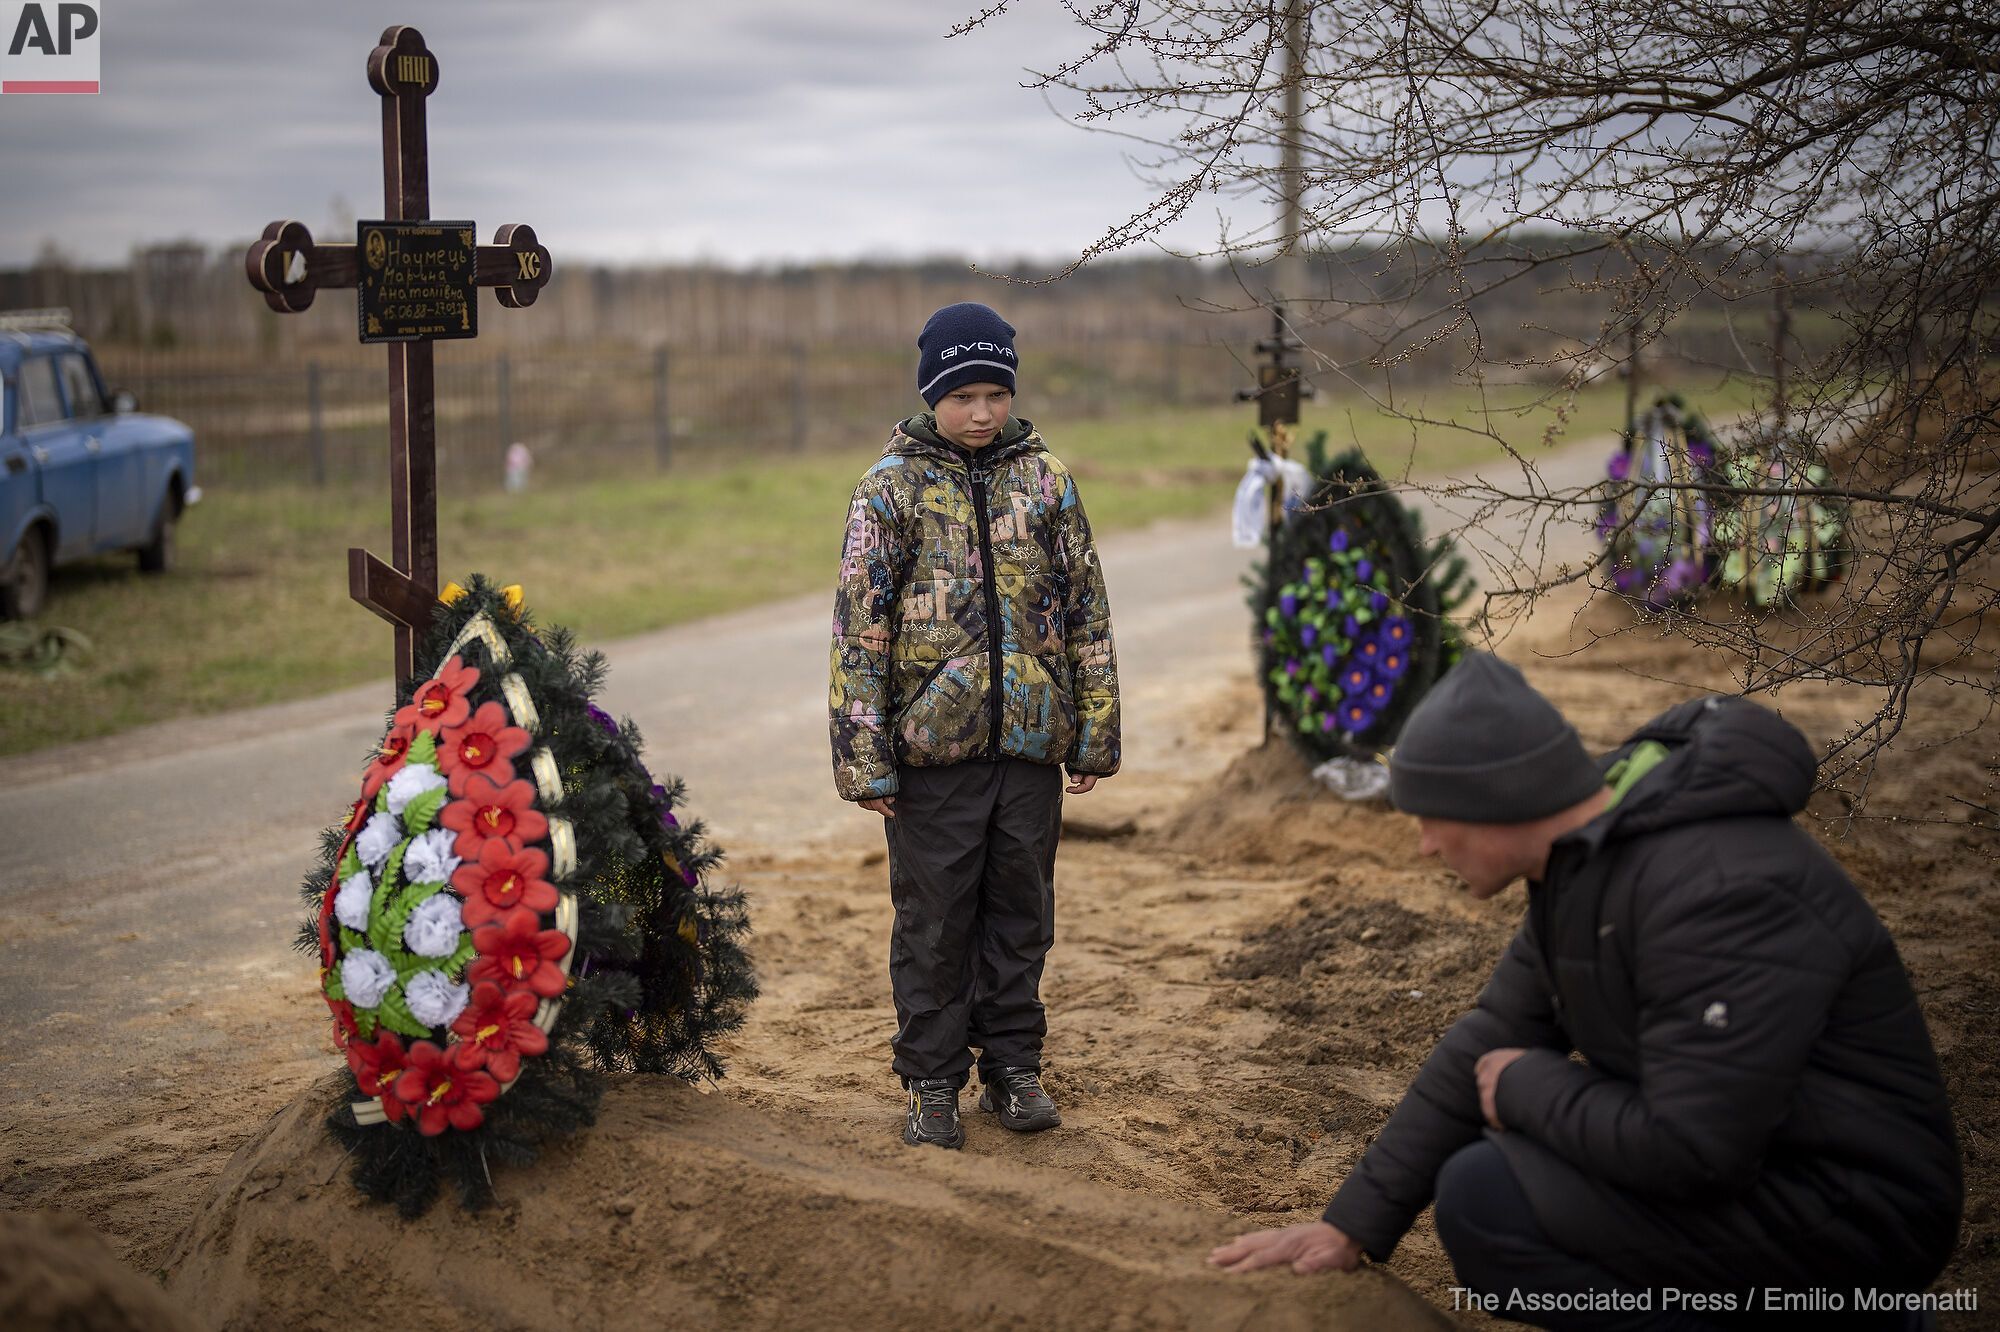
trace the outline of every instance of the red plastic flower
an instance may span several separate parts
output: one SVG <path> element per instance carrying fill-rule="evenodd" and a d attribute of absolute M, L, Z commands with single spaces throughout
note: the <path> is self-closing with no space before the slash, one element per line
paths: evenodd
<path fill-rule="evenodd" d="M 394 1084 L 406 1068 L 407 1057 L 400 1038 L 394 1032 L 382 1031 L 374 1043 L 350 1039 L 346 1047 L 346 1058 L 363 1095 L 381 1098 L 390 1121 L 401 1121 L 407 1108 L 393 1092 Z"/>
<path fill-rule="evenodd" d="M 467 1132 L 483 1123 L 481 1104 L 497 1099 L 500 1085 L 485 1071 L 463 1071 L 455 1067 L 442 1049 L 430 1041 L 418 1041 L 409 1048 L 406 1066 L 394 1083 L 395 1099 L 401 1102 L 406 1113 L 415 1117 L 422 1135 L 437 1136 L 448 1126 Z"/>
<path fill-rule="evenodd" d="M 499 703 L 490 701 L 480 706 L 463 724 L 443 729 L 438 745 L 438 769 L 447 776 L 450 794 L 461 797 L 471 776 L 483 774 L 501 787 L 511 783 L 515 776 L 511 760 L 530 745 L 531 738 L 525 729 L 510 724 L 505 710 Z"/>
<path fill-rule="evenodd" d="M 376 756 L 364 768 L 363 803 L 373 802 L 381 787 L 403 766 L 417 729 L 413 725 L 399 720 L 381 740 Z"/>
<path fill-rule="evenodd" d="M 358 1030 L 352 1005 L 343 999 L 339 1001 L 328 999 L 327 1003 L 334 1019 L 335 1032 L 334 1037 L 337 1046 L 344 1049 Z"/>
<path fill-rule="evenodd" d="M 372 813 L 372 804 L 370 799 L 365 798 L 354 801 L 344 827 L 350 836 L 364 826 Z"/>
<path fill-rule="evenodd" d="M 516 848 L 541 840 L 549 830 L 545 816 L 533 807 L 535 789 L 526 780 L 516 780 L 500 786 L 483 774 L 474 773 L 467 781 L 464 798 L 449 802 L 439 816 L 439 824 L 458 833 L 453 851 L 464 860 L 478 860 L 486 841 L 501 840 Z"/>
<path fill-rule="evenodd" d="M 481 846 L 477 862 L 462 865 L 453 875 L 450 886 L 466 899 L 461 916 L 467 928 L 478 928 L 524 907 L 534 915 L 555 909 L 558 899 L 557 891 L 546 879 L 549 863 L 547 853 L 535 848 L 516 849 L 503 840 L 488 840 Z"/>
<path fill-rule="evenodd" d="M 434 678 L 419 685 L 416 689 L 411 702 L 398 710 L 394 717 L 395 725 L 433 732 L 462 724 L 471 712 L 469 694 L 481 677 L 476 669 L 464 665 L 457 655 L 446 660 Z"/>
<path fill-rule="evenodd" d="M 567 981 L 554 961 L 568 954 L 571 940 L 559 930 L 539 930 L 539 920 L 532 912 L 509 912 L 502 922 L 482 926 L 473 932 L 474 945 L 479 955 L 469 966 L 465 976 L 475 984 L 492 981 L 505 991 L 526 990 L 546 998 L 561 994 Z"/>
<path fill-rule="evenodd" d="M 482 1068 L 504 1085 L 518 1077 L 521 1057 L 544 1054 L 548 1046 L 547 1035 L 531 1021 L 539 1003 L 535 995 L 526 991 L 506 992 L 493 983 L 476 985 L 469 1004 L 451 1027 L 462 1039 L 450 1048 L 455 1066 L 466 1071 Z"/>

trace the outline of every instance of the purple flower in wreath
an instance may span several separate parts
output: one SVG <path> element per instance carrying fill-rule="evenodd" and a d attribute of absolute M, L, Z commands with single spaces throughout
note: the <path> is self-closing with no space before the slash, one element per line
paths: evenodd
<path fill-rule="evenodd" d="M 1629 477 L 1631 468 L 1631 454 L 1622 450 L 1612 455 L 1607 465 L 1607 476 L 1614 481 L 1624 481 Z"/>
<path fill-rule="evenodd" d="M 1332 713 L 1322 714 L 1320 721 L 1320 727 L 1323 732 L 1330 732 L 1335 729 L 1336 723 L 1335 717 Z"/>
<path fill-rule="evenodd" d="M 1300 668 L 1300 664 L 1297 659 L 1288 659 L 1285 665 L 1285 672 L 1288 677 L 1296 677 Z"/>
<path fill-rule="evenodd" d="M 1697 560 L 1683 556 L 1674 560 L 1668 567 L 1661 579 L 1661 590 L 1670 595 L 1678 595 L 1694 590 L 1703 582 L 1703 568 Z"/>
<path fill-rule="evenodd" d="M 1374 571 L 1373 562 L 1366 558 L 1361 558 L 1354 567 L 1354 577 L 1358 582 L 1365 583 L 1371 578 Z"/>
<path fill-rule="evenodd" d="M 1384 592 L 1376 591 L 1371 594 L 1369 600 L 1369 606 L 1372 611 L 1378 614 L 1385 612 L 1390 604 L 1390 599 Z"/>
<path fill-rule="evenodd" d="M 1350 614 L 1345 617 L 1343 624 L 1343 633 L 1350 641 L 1359 637 L 1361 633 L 1361 627 L 1356 617 Z"/>
<path fill-rule="evenodd" d="M 1309 701 L 1315 703 L 1321 701 L 1322 696 L 1316 687 L 1308 684 L 1305 689 L 1305 693 Z"/>
<path fill-rule="evenodd" d="M 1357 660 L 1371 667 L 1379 660 L 1382 650 L 1382 644 L 1376 636 L 1370 635 L 1362 638 L 1355 644 L 1354 652 Z"/>
<path fill-rule="evenodd" d="M 1295 618 L 1298 612 L 1298 599 L 1295 594 L 1288 592 L 1281 595 L 1280 606 L 1281 613 L 1286 619 Z"/>
<path fill-rule="evenodd" d="M 1697 468 L 1708 469 L 1714 464 L 1714 450 L 1712 445 L 1706 438 L 1694 438 L 1689 440 L 1688 453 L 1690 460 Z"/>
<path fill-rule="evenodd" d="M 1364 697 L 1367 703 L 1378 712 L 1386 707 L 1390 701 L 1393 689 L 1392 682 L 1377 677 L 1369 686 Z"/>
<path fill-rule="evenodd" d="M 588 704 L 587 709 L 588 715 L 609 735 L 616 737 L 620 731 L 616 721 L 606 712 L 593 704 Z"/>
<path fill-rule="evenodd" d="M 1376 721 L 1376 715 L 1373 710 L 1364 700 L 1353 700 L 1343 703 L 1339 711 L 1340 725 L 1349 735 L 1358 735 L 1368 730 Z"/>
<path fill-rule="evenodd" d="M 1329 536 L 1329 548 L 1331 552 L 1337 554 L 1346 550 L 1350 544 L 1349 534 L 1343 529 L 1337 529 Z"/>
<path fill-rule="evenodd" d="M 1327 610 L 1331 611 L 1339 609 L 1341 598 L 1339 588 L 1330 588 L 1325 592 L 1324 603 Z"/>
<path fill-rule="evenodd" d="M 1325 666 L 1332 668 L 1336 663 L 1338 656 L 1335 644 L 1330 641 L 1321 646 L 1321 658 Z"/>
<path fill-rule="evenodd" d="M 1375 671 L 1380 678 L 1391 682 L 1401 679 L 1408 669 L 1409 657 L 1405 649 L 1394 647 L 1385 647 L 1374 667 Z"/>
<path fill-rule="evenodd" d="M 1315 645 L 1318 635 L 1316 627 L 1308 623 L 1301 626 L 1301 638 L 1303 646 L 1309 649 Z"/>
<path fill-rule="evenodd" d="M 1359 662 L 1353 662 L 1339 674 L 1339 685 L 1345 697 L 1354 698 L 1364 695 L 1373 678 L 1371 671 L 1367 666 Z"/>
<path fill-rule="evenodd" d="M 1409 620 L 1400 616 L 1391 616 L 1383 621 L 1379 633 L 1380 640 L 1385 647 L 1399 647 L 1407 645 L 1410 640 L 1412 630 Z"/>

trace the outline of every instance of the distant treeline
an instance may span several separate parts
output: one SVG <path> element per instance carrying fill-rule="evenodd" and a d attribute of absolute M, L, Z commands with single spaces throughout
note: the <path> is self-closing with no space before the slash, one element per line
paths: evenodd
<path fill-rule="evenodd" d="M 1244 361 L 1267 330 L 1275 269 L 1158 257 L 1101 260 L 1054 281 L 1002 281 L 957 262 L 857 263 L 738 269 L 702 265 L 629 267 L 564 262 L 557 251 L 555 278 L 530 310 L 501 310 L 488 292 L 480 314 L 480 344 L 495 350 L 586 344 L 721 352 L 809 347 L 908 348 L 929 312 L 952 301 L 975 299 L 997 306 L 1020 330 L 1023 344 L 1077 348 L 1094 342 L 1188 344 L 1238 348 Z M 327 292 L 304 315 L 275 315 L 244 280 L 241 246 L 221 250 L 177 243 L 139 249 L 124 267 L 91 269 L 54 261 L 0 273 L 0 309 L 67 307 L 78 330 L 99 343 L 161 351 L 227 350 L 239 365 L 244 354 L 335 356 L 357 342 L 354 300 L 348 292 Z M 1314 349 L 1348 365 L 1395 352 L 1451 318 L 1449 283 L 1427 273 L 1429 256 L 1405 252 L 1318 254 L 1302 262 L 1299 284 L 1315 299 L 1289 309 Z M 1605 275 L 1552 268 L 1479 298 L 1473 310 L 1486 361 L 1530 361 L 1558 356 L 1603 337 L 1609 300 L 1592 286 Z M 1679 351 L 1699 358 L 1752 360 L 1765 320 L 1762 305 L 1703 297 L 1680 318 Z M 1426 376 L 1448 375 L 1463 356 L 1450 340 L 1411 368 Z M 1050 268 L 1022 260 L 1009 276 L 1040 280 Z"/>

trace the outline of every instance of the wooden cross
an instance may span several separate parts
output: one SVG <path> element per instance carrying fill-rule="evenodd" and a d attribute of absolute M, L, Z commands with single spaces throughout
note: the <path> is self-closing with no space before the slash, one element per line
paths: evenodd
<path fill-rule="evenodd" d="M 350 597 L 395 626 L 395 674 L 399 684 L 413 677 L 415 647 L 435 612 L 438 586 L 433 338 L 476 336 L 476 286 L 493 287 L 503 308 L 530 306 L 552 274 L 552 258 L 527 224 L 501 225 L 491 245 L 471 245 L 471 224 L 466 222 L 459 257 L 470 261 L 472 280 L 454 305 L 449 275 L 420 274 L 423 285 L 403 284 L 391 297 L 446 290 L 434 309 L 427 302 L 393 306 L 387 322 L 369 312 L 372 285 L 379 305 L 384 274 L 395 275 L 406 235 L 412 255 L 445 264 L 457 233 L 437 237 L 438 228 L 395 226 L 430 220 L 425 101 L 438 85 L 438 63 L 417 28 L 389 26 L 367 60 L 368 80 L 382 101 L 385 222 L 360 224 L 356 244 L 320 244 L 300 221 L 273 221 L 246 254 L 246 275 L 274 311 L 291 314 L 309 308 L 318 290 L 362 287 L 361 340 L 389 343 L 392 564 L 387 564 L 360 547 L 349 549 Z"/>

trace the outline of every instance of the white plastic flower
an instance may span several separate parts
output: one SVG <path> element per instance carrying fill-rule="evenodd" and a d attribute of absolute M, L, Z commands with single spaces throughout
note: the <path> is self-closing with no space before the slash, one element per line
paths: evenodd
<path fill-rule="evenodd" d="M 367 870 L 363 869 L 340 884 L 334 903 L 334 913 L 338 921 L 349 929 L 360 932 L 367 928 L 369 909 L 374 889 L 373 881 Z"/>
<path fill-rule="evenodd" d="M 359 1009 L 375 1008 L 397 979 L 394 970 L 382 953 L 369 949 L 360 949 L 348 954 L 341 963 L 341 982 L 347 1000 Z"/>
<path fill-rule="evenodd" d="M 456 1019 L 466 1006 L 469 994 L 469 985 L 454 984 L 439 970 L 427 970 L 414 974 L 406 985 L 405 994 L 411 1014 L 420 1022 L 433 1027 L 444 1026 Z"/>
<path fill-rule="evenodd" d="M 378 812 L 371 816 L 356 838 L 355 851 L 369 869 L 379 870 L 402 838 L 402 829 L 399 819 L 392 813 Z"/>
<path fill-rule="evenodd" d="M 414 954 L 426 957 L 447 957 L 458 947 L 462 930 L 460 901 L 453 893 L 443 892 L 424 900 L 411 914 L 404 929 L 404 941 Z"/>
<path fill-rule="evenodd" d="M 403 877 L 407 883 L 447 883 L 462 861 L 452 850 L 457 835 L 448 829 L 432 829 L 412 839 L 402 862 Z"/>
<path fill-rule="evenodd" d="M 410 800 L 423 793 L 446 785 L 446 780 L 434 767 L 423 764 L 406 764 L 388 780 L 388 811 L 400 817 Z"/>

